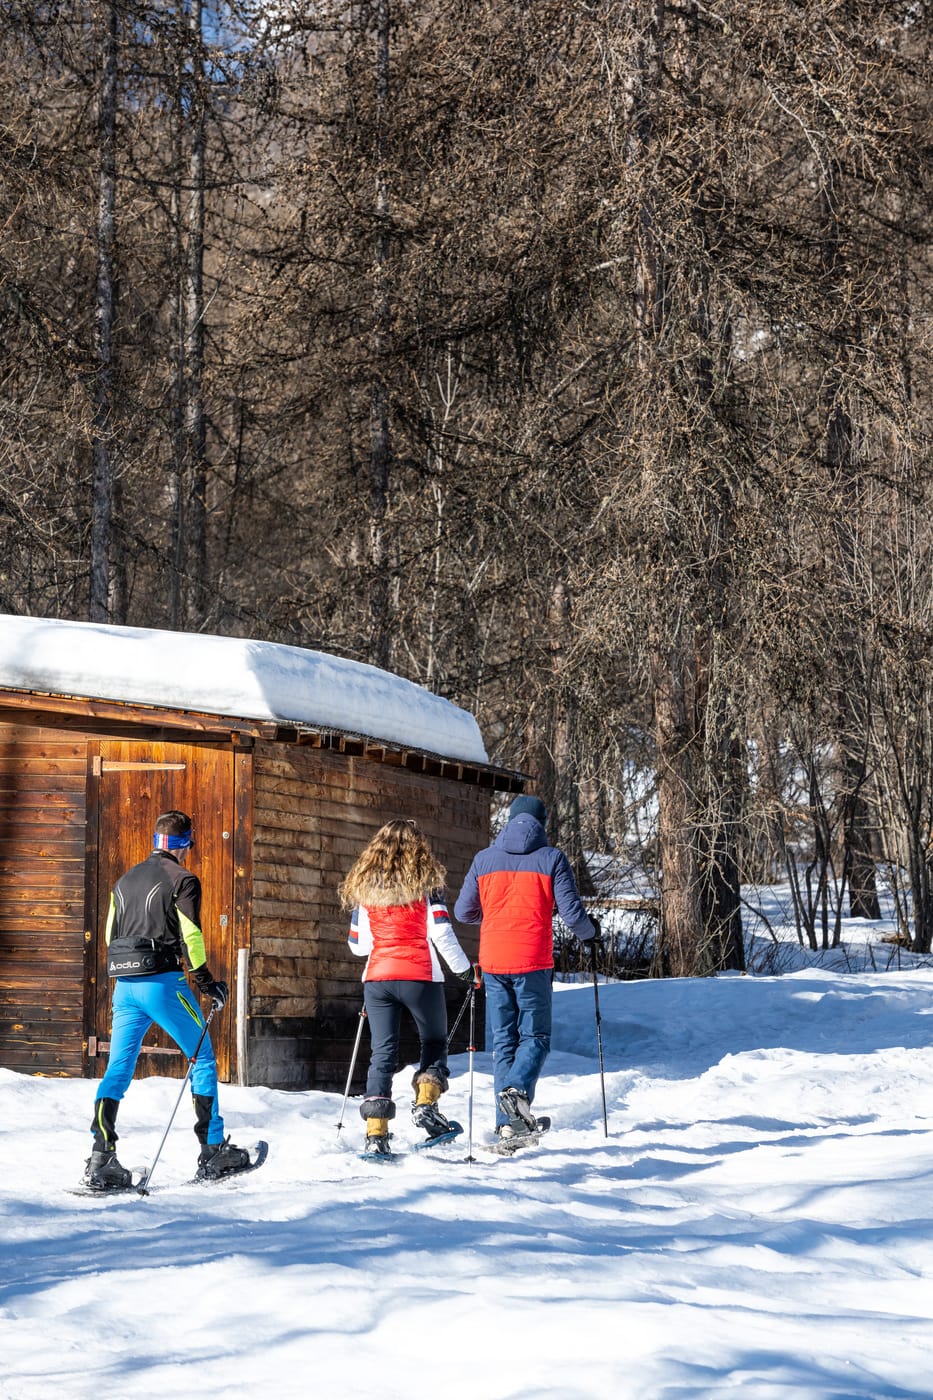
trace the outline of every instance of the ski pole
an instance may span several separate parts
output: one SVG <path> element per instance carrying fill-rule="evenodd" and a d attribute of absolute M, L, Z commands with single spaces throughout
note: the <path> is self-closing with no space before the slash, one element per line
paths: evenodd
<path fill-rule="evenodd" d="M 347 1078 L 345 1090 L 338 1123 L 336 1125 L 338 1133 L 342 1129 L 345 1110 L 350 1091 L 351 1083 L 360 1044 L 364 1020 L 367 1016 L 365 1004 L 361 1010 Z"/>
<path fill-rule="evenodd" d="M 180 1091 L 154 1159 L 148 1171 L 140 1182 L 136 1189 L 141 1196 L 147 1196 L 149 1192 L 148 1188 L 157 1163 L 163 1149 L 186 1087 L 189 1078 L 198 1056 L 212 1020 L 217 1009 L 217 1005 L 212 1005 L 202 1030 L 193 1054 L 190 1058 Z"/>
<path fill-rule="evenodd" d="M 604 1128 L 604 1135 L 608 1138 L 608 1126 L 604 1069 L 601 1029 L 601 1019 L 598 995 L 598 981 L 596 959 L 596 951 L 594 947 L 593 951 L 592 962 L 596 1026 L 602 1101 L 602 1108 Z"/>
<path fill-rule="evenodd" d="M 473 985 L 467 994 L 447 1038 L 447 1049 L 449 1050 L 455 1034 L 463 1015 L 466 1010 L 474 990 Z"/>
<path fill-rule="evenodd" d="M 472 1150 L 473 1124 L 474 1076 L 475 1026 L 475 986 L 471 986 L 469 994 L 470 1015 L 469 1020 L 469 1080 L 468 1103 L 468 1156 L 467 1160 L 470 1164 L 475 1161 Z"/>

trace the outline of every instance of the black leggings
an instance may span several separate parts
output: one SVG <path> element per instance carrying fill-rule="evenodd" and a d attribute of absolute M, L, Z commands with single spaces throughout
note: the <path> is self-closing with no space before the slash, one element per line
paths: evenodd
<path fill-rule="evenodd" d="M 364 1000 L 368 1018 L 371 1042 L 371 1056 L 366 1087 L 367 1096 L 391 1097 L 393 1075 L 397 1068 L 399 1035 L 402 1009 L 407 1009 L 415 1021 L 421 1044 L 419 1070 L 436 1067 L 446 1073 L 447 1014 L 443 982 L 393 980 L 389 981 L 372 981 L 364 983 Z"/>

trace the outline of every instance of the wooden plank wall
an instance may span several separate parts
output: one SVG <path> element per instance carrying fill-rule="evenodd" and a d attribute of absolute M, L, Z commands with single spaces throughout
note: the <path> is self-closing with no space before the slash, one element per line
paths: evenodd
<path fill-rule="evenodd" d="M 383 762 L 304 747 L 259 741 L 254 754 L 253 898 L 250 946 L 250 1077 L 253 1083 L 343 1090 L 360 1011 L 362 964 L 346 948 L 348 917 L 338 906 L 338 885 L 360 851 L 385 820 L 416 817 L 448 871 L 448 892 L 451 904 L 476 850 L 488 842 L 490 791 L 473 785 L 421 774 Z M 448 980 L 448 998 L 452 1012 L 463 1001 L 462 984 Z M 463 945 L 471 956 L 476 956 L 475 930 L 461 930 Z M 359 1089 L 368 1056 L 364 1045 L 353 1087 Z M 408 1037 L 402 1051 L 412 1053 L 412 1041 Z"/>
<path fill-rule="evenodd" d="M 44 1075 L 81 1075 L 83 1071 L 83 980 L 84 976 L 86 739 L 62 731 L 0 724 L 0 1066 Z"/>

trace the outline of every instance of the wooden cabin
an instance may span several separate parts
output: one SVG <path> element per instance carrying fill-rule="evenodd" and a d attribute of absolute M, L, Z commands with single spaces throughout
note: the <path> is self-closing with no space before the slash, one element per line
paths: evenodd
<path fill-rule="evenodd" d="M 305 652 L 327 671 L 324 699 L 308 695 L 283 703 L 265 672 L 259 701 L 237 689 L 237 668 L 249 646 L 301 672 L 302 650 L 225 639 L 0 617 L 0 1067 L 36 1074 L 99 1077 L 105 1069 L 109 1043 L 111 983 L 105 972 L 104 928 L 111 886 L 126 869 L 149 854 L 155 817 L 172 807 L 192 814 L 196 841 L 187 863 L 203 882 L 202 920 L 211 971 L 230 983 L 232 997 L 211 1028 L 222 1080 L 281 1088 L 343 1089 L 361 1006 L 361 964 L 346 949 L 347 915 L 338 908 L 337 886 L 362 847 L 386 819 L 415 816 L 446 866 L 452 900 L 475 851 L 488 842 L 491 797 L 523 790 L 522 776 L 490 765 L 460 710 L 425 691 L 373 668 Z M 162 1033 L 151 1032 L 139 1062 L 139 1073 L 183 1074 L 185 1060 Z M 192 706 L 192 672 L 201 667 L 203 684 Z M 451 1010 L 462 1002 L 462 985 L 450 982 Z M 474 930 L 460 930 L 465 947 L 475 956 Z M 130 651 L 129 683 L 121 670 L 121 647 Z M 431 749 L 412 741 L 429 733 Z"/>

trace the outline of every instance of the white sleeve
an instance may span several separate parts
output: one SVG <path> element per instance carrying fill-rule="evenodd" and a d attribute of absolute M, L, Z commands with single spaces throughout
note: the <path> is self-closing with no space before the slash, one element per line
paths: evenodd
<path fill-rule="evenodd" d="M 353 911 L 351 917 L 351 926 L 347 941 L 352 952 L 357 956 L 368 957 L 373 947 L 372 932 L 365 906 L 357 906 Z"/>
<path fill-rule="evenodd" d="M 445 903 L 429 898 L 426 902 L 427 932 L 430 940 L 452 972 L 459 973 L 468 970 L 471 966 L 470 960 L 460 945 L 451 923 Z"/>

